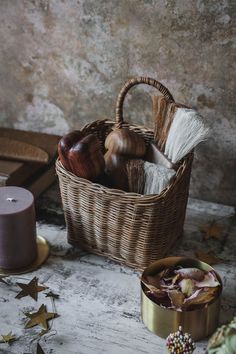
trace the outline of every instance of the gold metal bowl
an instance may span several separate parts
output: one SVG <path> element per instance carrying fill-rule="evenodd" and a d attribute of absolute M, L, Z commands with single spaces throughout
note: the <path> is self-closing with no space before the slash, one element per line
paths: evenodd
<path fill-rule="evenodd" d="M 160 260 L 153 263 L 144 270 L 143 276 L 154 275 L 171 266 L 195 267 L 208 272 L 214 270 L 218 280 L 221 284 L 220 289 L 215 299 L 206 306 L 200 309 L 185 311 L 178 311 L 171 309 L 164 308 L 155 303 L 145 294 L 144 290 L 145 286 L 141 283 L 141 313 L 143 321 L 149 330 L 161 337 L 165 338 L 172 332 L 177 331 L 179 326 L 182 326 L 184 332 L 190 333 L 194 341 L 200 340 L 210 335 L 214 332 L 218 325 L 220 305 L 220 300 L 222 289 L 222 280 L 215 270 L 207 264 L 198 260 L 184 257 L 169 257 Z"/>

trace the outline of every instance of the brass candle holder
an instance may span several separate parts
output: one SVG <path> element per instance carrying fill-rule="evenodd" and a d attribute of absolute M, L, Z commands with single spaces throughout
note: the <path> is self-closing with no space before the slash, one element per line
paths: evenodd
<path fill-rule="evenodd" d="M 198 260 L 184 257 L 169 257 L 160 260 L 153 263 L 144 270 L 143 275 L 144 277 L 156 274 L 167 268 L 174 266 L 181 266 L 185 268 L 190 268 L 195 267 L 207 272 L 214 271 L 218 280 L 220 283 L 220 288 L 215 299 L 202 308 L 191 310 L 179 311 L 162 307 L 151 300 L 145 293 L 145 286 L 141 281 L 141 313 L 143 321 L 149 330 L 161 337 L 166 338 L 170 333 L 178 330 L 179 326 L 182 326 L 184 332 L 190 333 L 194 341 L 200 340 L 212 334 L 217 329 L 219 318 L 220 300 L 222 289 L 222 282 L 220 277 L 212 267 L 205 263 Z"/>

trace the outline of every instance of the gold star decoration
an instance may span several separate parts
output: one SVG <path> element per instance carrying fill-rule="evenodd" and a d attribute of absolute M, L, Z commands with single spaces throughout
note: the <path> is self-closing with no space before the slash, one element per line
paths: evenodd
<path fill-rule="evenodd" d="M 39 278 L 35 277 L 27 284 L 21 283 L 17 283 L 18 286 L 22 289 L 20 293 L 15 297 L 18 299 L 19 299 L 26 296 L 31 296 L 36 302 L 38 298 L 38 292 L 40 292 L 46 289 L 47 289 L 47 287 L 41 286 L 38 285 L 38 279 Z"/>
<path fill-rule="evenodd" d="M 54 318 L 58 317 L 58 315 L 57 313 L 53 313 L 47 312 L 47 310 L 46 305 L 42 304 L 37 312 L 31 313 L 26 314 L 30 319 L 25 326 L 25 328 L 29 328 L 33 327 L 37 325 L 40 325 L 43 329 L 47 330 L 48 328 L 48 321 Z"/>
<path fill-rule="evenodd" d="M 221 259 L 217 257 L 213 250 L 206 253 L 205 252 L 201 250 L 197 250 L 195 253 L 195 255 L 199 260 L 204 262 L 210 265 L 215 265 L 213 264 L 221 263 Z"/>
<path fill-rule="evenodd" d="M 36 354 L 45 354 L 45 353 L 39 343 L 37 343 L 37 350 Z"/>
<path fill-rule="evenodd" d="M 205 240 L 207 240 L 211 238 L 215 238 L 216 239 L 221 240 L 223 236 L 223 229 L 222 225 L 217 224 L 215 220 L 213 220 L 210 224 L 204 225 L 202 228 L 203 233 L 204 231 L 204 236 L 203 236 Z"/>
<path fill-rule="evenodd" d="M 59 295 L 54 293 L 51 291 L 50 291 L 44 296 L 46 297 L 50 297 L 54 299 L 58 299 L 59 297 Z"/>
<path fill-rule="evenodd" d="M 1 335 L 2 338 L 4 342 L 10 344 L 14 341 L 16 340 L 14 333 L 13 335 L 12 332 L 9 332 L 9 333 L 5 335 Z"/>

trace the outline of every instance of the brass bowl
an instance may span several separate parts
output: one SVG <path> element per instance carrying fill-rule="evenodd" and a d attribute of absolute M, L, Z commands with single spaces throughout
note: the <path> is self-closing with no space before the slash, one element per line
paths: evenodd
<path fill-rule="evenodd" d="M 171 333 L 177 331 L 179 326 L 182 326 L 184 332 L 190 333 L 194 341 L 200 340 L 212 334 L 218 326 L 220 305 L 220 300 L 222 289 L 222 282 L 220 277 L 212 267 L 205 263 L 198 260 L 184 257 L 169 257 L 160 260 L 153 263 L 144 270 L 143 276 L 154 275 L 171 266 L 175 266 L 180 265 L 184 267 L 195 267 L 205 271 L 214 271 L 220 284 L 221 284 L 220 289 L 215 299 L 206 306 L 200 309 L 184 311 L 176 311 L 178 310 L 164 308 L 155 303 L 145 294 L 144 290 L 145 286 L 141 283 L 141 314 L 144 323 L 150 331 L 163 338 L 165 338 Z"/>

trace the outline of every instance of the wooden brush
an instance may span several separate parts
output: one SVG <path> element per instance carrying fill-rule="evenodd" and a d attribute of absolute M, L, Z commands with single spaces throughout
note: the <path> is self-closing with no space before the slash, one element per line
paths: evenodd
<path fill-rule="evenodd" d="M 128 191 L 134 193 L 143 194 L 145 180 L 144 175 L 144 161 L 140 159 L 130 159 L 126 164 L 126 171 L 128 179 Z"/>
<path fill-rule="evenodd" d="M 153 108 L 154 133 L 154 141 L 156 146 L 162 151 L 164 150 L 165 145 L 167 136 L 175 114 L 177 108 L 189 108 L 189 107 L 166 98 L 165 96 L 152 96 Z"/>
<path fill-rule="evenodd" d="M 154 134 L 154 141 L 156 148 L 163 152 L 165 157 L 171 161 L 173 165 L 179 161 L 185 156 L 201 142 L 207 138 L 209 134 L 209 130 L 206 126 L 201 116 L 196 111 L 176 102 L 167 99 L 163 96 L 153 96 L 153 104 Z M 163 163 L 160 159 L 157 163 Z M 152 162 L 155 160 L 148 160 Z M 166 160 L 164 163 L 166 167 Z M 158 153 L 156 153 L 158 157 Z"/>

